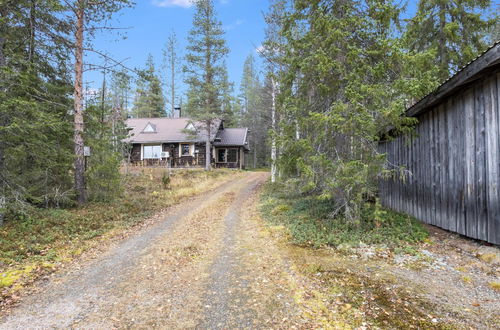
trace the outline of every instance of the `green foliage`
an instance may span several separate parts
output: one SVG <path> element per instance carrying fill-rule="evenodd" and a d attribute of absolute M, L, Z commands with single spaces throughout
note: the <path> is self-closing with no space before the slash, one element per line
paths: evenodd
<path fill-rule="evenodd" d="M 165 107 L 165 103 L 160 80 L 157 76 L 152 55 L 150 54 L 146 63 L 146 68 L 142 73 L 137 83 L 136 94 L 132 111 L 133 115 L 137 118 L 141 118 L 162 117 L 166 116 Z"/>
<path fill-rule="evenodd" d="M 26 212 L 31 206 L 49 207 L 67 204 L 72 196 L 71 188 L 71 116 L 67 113 L 71 106 L 71 85 L 66 64 L 64 59 L 68 51 L 54 35 L 64 34 L 69 24 L 60 17 L 63 8 L 58 1 L 33 2 L 29 1 L 17 1 L 0 3 L 0 93 L 0 205 L 0 225 L 5 211 L 7 218 Z"/>
<path fill-rule="evenodd" d="M 379 244 L 394 248 L 401 248 L 406 247 L 408 243 L 414 243 L 422 241 L 427 237 L 428 233 L 420 222 L 412 217 L 381 208 L 379 204 L 365 203 L 360 210 L 361 221 L 356 224 L 346 221 L 344 217 L 335 213 L 336 207 L 335 202 L 330 199 L 307 195 L 289 193 L 289 189 L 282 184 L 273 185 L 269 184 L 266 188 L 261 200 L 261 214 L 269 223 L 287 226 L 293 242 L 300 245 L 309 245 L 317 247 L 327 245 L 336 247 L 342 244 L 352 246 L 357 246 L 362 243 L 367 244 Z"/>
<path fill-rule="evenodd" d="M 258 74 L 258 68 L 254 57 L 251 53 L 245 60 L 243 68 L 243 74 L 240 86 L 240 92 L 239 99 L 241 106 L 239 117 L 239 125 L 243 127 L 248 127 L 250 131 L 248 137 L 251 154 L 246 158 L 247 162 L 247 167 L 256 168 L 269 165 L 270 150 L 268 141 L 269 135 L 269 131 L 271 127 L 270 118 L 271 103 L 270 96 L 270 80 L 266 79 L 263 85 Z"/>
<path fill-rule="evenodd" d="M 222 92 L 228 88 L 227 83 L 225 63 L 224 61 L 229 51 L 227 47 L 221 23 L 217 18 L 212 0 L 194 0 L 195 8 L 195 13 L 193 19 L 193 26 L 189 33 L 186 60 L 186 64 L 183 69 L 186 78 L 185 82 L 188 86 L 188 97 L 187 112 L 190 117 L 200 120 L 212 120 L 216 118 L 220 118 L 223 114 L 222 102 L 223 104 Z"/>
<path fill-rule="evenodd" d="M 119 171 L 122 159 L 122 153 L 121 140 L 126 135 L 123 121 L 119 118 L 115 118 L 116 114 L 108 103 L 105 98 L 95 99 L 90 101 L 91 105 L 86 108 L 85 115 L 85 122 L 86 130 L 85 139 L 86 143 L 91 149 L 91 156 L 87 158 L 87 165 L 86 178 L 88 185 L 88 190 L 89 200 L 102 202 L 111 201 L 119 196 L 122 191 L 121 180 L 121 176 Z M 106 97 L 106 92 L 102 92 L 102 97 Z"/>
<path fill-rule="evenodd" d="M 492 1 L 488 0 L 471 1 L 467 0 L 453 0 L 449 1 L 433 0 L 419 0 L 416 16 L 409 20 L 405 36 L 405 40 L 408 44 L 410 50 L 417 53 L 432 51 L 436 54 L 434 62 L 439 68 L 439 77 L 440 81 L 446 80 L 450 74 L 468 63 L 487 47 L 486 38 L 486 32 L 491 29 L 496 20 L 495 18 L 488 19 L 484 17 L 487 10 L 491 7 Z"/>
<path fill-rule="evenodd" d="M 329 0 L 301 1 L 297 0 L 293 9 L 283 14 L 285 23 L 279 34 L 285 39 L 283 53 L 278 60 L 284 68 L 280 73 L 280 132 L 278 139 L 281 151 L 277 166 L 283 180 L 294 180 L 300 190 L 334 200 L 339 214 L 352 223 L 359 222 L 364 201 L 376 195 L 378 177 L 384 170 L 384 157 L 376 151 L 380 133 L 392 128 L 403 131 L 412 122 L 403 116 L 407 97 L 412 96 L 408 91 L 399 89 L 408 87 L 408 71 L 405 67 L 410 55 L 404 52 L 398 39 L 390 32 L 397 27 L 400 9 L 393 5 L 370 0 L 362 7 L 355 1 L 345 1 L 332 6 Z M 427 75 L 416 78 L 410 78 L 422 85 L 428 85 Z M 420 93 L 421 88 L 415 88 L 415 94 Z"/>

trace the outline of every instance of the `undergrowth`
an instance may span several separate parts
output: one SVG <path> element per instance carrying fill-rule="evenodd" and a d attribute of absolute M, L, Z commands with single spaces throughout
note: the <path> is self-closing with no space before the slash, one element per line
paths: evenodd
<path fill-rule="evenodd" d="M 331 200 L 322 199 L 315 196 L 307 196 L 295 194 L 287 191 L 284 186 L 277 184 L 268 184 L 263 191 L 261 203 L 261 213 L 268 222 L 286 226 L 289 232 L 293 243 L 300 245 L 307 245 L 316 247 L 325 246 L 335 246 L 346 245 L 355 247 L 362 244 L 377 245 L 385 245 L 390 248 L 401 249 L 412 243 L 420 242 L 427 238 L 428 234 L 425 228 L 419 221 L 412 217 L 382 208 L 378 205 L 367 203 L 363 209 L 361 222 L 355 224 L 347 221 L 341 217 L 330 217 L 336 207 Z"/>
<path fill-rule="evenodd" d="M 139 223 L 150 215 L 181 201 L 186 198 L 211 189 L 223 181 L 227 180 L 238 172 L 226 170 L 219 170 L 208 172 L 195 170 L 187 171 L 174 171 L 170 177 L 167 188 L 162 180 L 165 170 L 161 169 L 138 169 L 136 172 L 123 177 L 125 190 L 122 197 L 112 202 L 104 203 L 90 203 L 81 208 L 69 209 L 33 209 L 19 217 L 6 222 L 4 226 L 0 228 L 0 289 L 12 286 L 19 278 L 34 276 L 33 272 L 50 269 L 56 263 L 80 254 L 86 249 L 87 243 L 121 228 L 127 228 Z"/>

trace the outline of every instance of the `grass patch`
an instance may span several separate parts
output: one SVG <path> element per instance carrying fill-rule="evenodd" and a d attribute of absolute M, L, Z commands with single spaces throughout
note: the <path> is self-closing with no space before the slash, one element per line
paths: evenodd
<path fill-rule="evenodd" d="M 174 171 L 169 178 L 167 190 L 163 181 L 164 169 L 137 169 L 124 178 L 124 193 L 122 197 L 110 203 L 91 203 L 79 209 L 35 209 L 21 219 L 7 221 L 0 229 L 0 289 L 11 287 L 28 273 L 42 268 L 49 263 L 54 264 L 70 259 L 81 254 L 101 237 L 114 234 L 139 223 L 152 214 L 175 204 L 191 196 L 207 191 L 232 178 L 239 175 L 239 171 L 217 170 L 209 172 L 199 170 Z"/>
<path fill-rule="evenodd" d="M 351 224 L 341 217 L 331 218 L 330 214 L 334 211 L 335 205 L 329 200 L 320 199 L 315 196 L 303 196 L 286 193 L 282 186 L 267 184 L 262 195 L 260 210 L 263 216 L 270 224 L 284 225 L 288 230 L 294 244 L 318 247 L 327 245 L 337 247 L 342 245 L 357 246 L 361 244 L 385 245 L 391 248 L 403 249 L 407 248 L 408 244 L 423 241 L 428 237 L 428 233 L 422 224 L 415 218 L 388 210 L 381 210 L 372 204 L 367 204 L 364 208 L 362 215 L 362 221 L 358 224 Z"/>

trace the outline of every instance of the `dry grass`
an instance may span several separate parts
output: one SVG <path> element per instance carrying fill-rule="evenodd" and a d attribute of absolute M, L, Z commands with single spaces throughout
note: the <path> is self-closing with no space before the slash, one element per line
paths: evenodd
<path fill-rule="evenodd" d="M 99 302 L 100 306 L 77 325 L 92 328 L 167 328 L 174 329 L 195 328 L 202 313 L 202 302 L 211 262 L 219 250 L 217 245 L 223 232 L 223 219 L 228 206 L 234 199 L 234 193 L 226 193 L 216 200 L 205 203 L 200 210 L 188 215 L 173 231 L 167 233 L 157 241 L 152 243 L 142 258 L 137 262 L 138 266 L 130 273 L 126 280 L 120 283 L 117 287 L 107 294 L 106 298 Z M 106 317 L 113 314 L 112 318 Z"/>
<path fill-rule="evenodd" d="M 172 173 L 169 186 L 165 190 L 161 182 L 165 169 L 137 169 L 124 177 L 124 192 L 122 197 L 111 203 L 92 203 L 78 209 L 43 209 L 35 210 L 24 219 L 8 222 L 0 230 L 0 299 L 0 308 L 16 299 L 16 292 L 40 277 L 60 267 L 86 251 L 99 246 L 105 240 L 119 236 L 128 229 L 142 224 L 143 220 L 154 214 L 191 197 L 211 190 L 233 179 L 242 176 L 241 172 L 225 170 L 217 170 L 208 173 L 200 170 L 192 170 L 176 171 Z"/>

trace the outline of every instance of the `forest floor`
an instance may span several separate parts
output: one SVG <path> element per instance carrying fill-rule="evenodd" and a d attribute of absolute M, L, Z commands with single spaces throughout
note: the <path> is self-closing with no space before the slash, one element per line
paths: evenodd
<path fill-rule="evenodd" d="M 224 329 L 233 328 L 300 329 L 323 328 L 499 328 L 498 316 L 500 293 L 493 288 L 499 276 L 500 254 L 498 248 L 485 246 L 433 228 L 429 239 L 415 248 L 420 252 L 412 255 L 398 254 L 368 246 L 342 251 L 327 248 L 315 249 L 291 244 L 287 230 L 282 226 L 271 226 L 263 220 L 259 207 L 261 187 L 269 176 L 264 172 L 248 172 L 196 197 L 179 203 L 153 216 L 133 232 L 96 250 L 88 250 L 66 268 L 58 270 L 45 280 L 36 282 L 33 290 L 19 299 L 16 305 L 5 308 L 0 316 L 0 329 L 55 328 L 162 328 L 166 329 L 199 328 Z"/>

